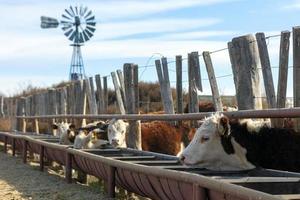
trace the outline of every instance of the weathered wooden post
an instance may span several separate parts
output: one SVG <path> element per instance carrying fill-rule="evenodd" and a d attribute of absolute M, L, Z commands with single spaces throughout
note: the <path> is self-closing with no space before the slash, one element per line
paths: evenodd
<path fill-rule="evenodd" d="M 272 74 L 271 67 L 267 45 L 264 33 L 256 33 L 256 39 L 258 46 L 259 53 L 261 64 L 263 77 L 268 106 L 268 108 L 276 108 L 276 99 L 274 86 L 273 82 L 273 78 Z"/>
<path fill-rule="evenodd" d="M 98 113 L 101 114 L 105 113 L 104 110 L 104 96 L 101 82 L 101 78 L 99 74 L 95 75 L 95 80 L 97 89 L 96 91 L 98 102 Z"/>
<path fill-rule="evenodd" d="M 234 48 L 233 47 L 232 42 L 228 42 L 228 48 L 230 60 L 232 69 L 234 82 L 236 91 L 236 94 L 238 94 L 238 79 L 237 79 L 239 75 L 238 74 L 238 66 L 235 56 Z"/>
<path fill-rule="evenodd" d="M 167 60 L 164 56 L 161 60 L 157 60 L 155 61 L 156 69 L 160 85 L 160 88 L 164 111 L 167 114 L 175 114 L 174 107 L 172 95 L 172 91 L 170 85 Z"/>
<path fill-rule="evenodd" d="M 290 37 L 290 32 L 288 31 L 282 31 L 281 34 L 280 48 L 279 57 L 279 73 L 278 78 L 277 97 L 277 108 L 282 108 L 286 107 L 286 94 L 287 88 L 288 68 L 289 57 Z M 278 128 L 283 126 L 283 122 L 282 118 L 277 120 L 277 124 Z"/>
<path fill-rule="evenodd" d="M 56 115 L 57 113 L 57 108 L 56 104 L 57 100 L 56 95 L 56 90 L 54 88 L 50 88 L 49 90 L 48 88 L 48 94 L 47 103 L 48 101 L 47 108 L 47 113 L 50 115 Z M 55 123 L 55 118 L 54 118 L 49 122 L 50 124 L 48 127 L 48 132 L 54 134 L 56 133 L 54 131 L 53 133 L 52 124 Z"/>
<path fill-rule="evenodd" d="M 86 112 L 86 95 L 84 91 L 84 89 L 83 80 L 77 80 L 74 85 L 75 102 L 75 114 L 85 114 Z M 81 127 L 84 122 L 84 120 L 78 119 L 76 120 L 75 121 L 75 127 Z"/>
<path fill-rule="evenodd" d="M 89 110 L 89 114 L 97 114 L 97 106 L 96 101 L 94 88 L 93 81 L 92 77 L 88 78 L 90 79 L 85 79 L 84 82 L 85 90 L 87 99 L 87 103 Z"/>
<path fill-rule="evenodd" d="M 126 113 L 123 100 L 122 98 L 120 86 L 120 81 L 119 83 L 118 77 L 117 77 L 115 72 L 111 72 L 111 74 L 115 90 L 116 97 L 118 105 L 119 110 L 121 114 L 125 114 Z"/>
<path fill-rule="evenodd" d="M 188 100 L 189 98 L 188 106 L 189 104 L 189 113 L 195 113 L 199 112 L 199 108 L 198 99 L 199 99 L 198 94 L 199 96 L 198 91 L 202 91 L 202 87 L 200 70 L 199 57 L 198 52 L 193 52 L 188 54 L 188 70 L 189 90 Z M 191 127 L 198 127 L 197 121 L 191 121 Z"/>
<path fill-rule="evenodd" d="M 122 70 L 118 70 L 116 71 L 117 73 L 118 78 L 120 85 L 120 89 L 122 97 L 123 102 L 125 102 L 126 97 L 125 96 L 125 91 L 124 78 Z M 126 111 L 126 103 L 124 103 L 124 107 Z"/>
<path fill-rule="evenodd" d="M 124 79 L 125 93 L 127 108 L 127 114 L 138 114 L 139 105 L 138 90 L 138 66 L 133 64 L 127 63 L 123 66 L 124 72 Z M 140 121 L 130 121 L 129 123 L 129 127 L 128 136 L 126 139 L 127 146 L 130 148 L 139 149 L 141 150 L 141 134 Z"/>
<path fill-rule="evenodd" d="M 207 51 L 204 51 L 203 53 L 203 57 L 206 67 L 210 84 L 211 88 L 214 105 L 216 111 L 223 111 L 223 107 L 220 95 L 219 96 L 219 91 L 216 78 L 215 75 L 212 62 L 210 55 L 211 54 Z"/>
<path fill-rule="evenodd" d="M 294 94 L 293 93 L 294 99 L 294 107 L 299 107 L 300 105 L 300 63 L 300 26 L 296 27 L 293 27 L 293 88 L 294 86 L 293 90 Z M 298 118 L 299 119 L 295 119 L 295 129 L 299 131 L 300 129 L 300 119 Z"/>
<path fill-rule="evenodd" d="M 26 98 L 24 97 L 20 97 L 22 98 L 17 99 L 16 105 L 17 109 L 16 115 L 19 116 L 25 116 L 25 112 Z M 25 119 L 22 119 L 18 118 L 17 121 L 17 125 L 16 130 L 23 131 L 21 132 L 26 132 L 26 123 Z"/>
<path fill-rule="evenodd" d="M 108 186 L 107 189 L 108 196 L 111 198 L 115 198 L 115 184 L 116 186 L 115 180 L 115 176 L 116 168 L 112 166 L 109 166 L 108 170 L 107 185 Z"/>
<path fill-rule="evenodd" d="M 39 157 L 40 155 L 40 171 L 43 171 L 44 169 L 44 147 L 42 144 L 40 147 Z"/>
<path fill-rule="evenodd" d="M 66 163 L 65 174 L 65 178 L 67 183 L 72 183 L 72 156 L 73 156 L 72 154 L 67 152 L 66 155 Z"/>
<path fill-rule="evenodd" d="M 4 117 L 5 116 L 4 113 L 4 97 L 2 96 L 0 96 L 0 117 Z"/>
<path fill-rule="evenodd" d="M 262 108 L 261 98 L 260 81 L 258 69 L 261 67 L 258 48 L 257 43 L 253 35 L 248 35 L 244 36 L 238 37 L 232 39 L 232 47 L 230 47 L 234 49 L 229 51 L 230 54 L 234 53 L 234 55 L 231 55 L 231 58 L 234 58 L 234 62 L 232 62 L 233 70 L 237 70 L 237 72 L 233 72 L 234 76 L 238 76 L 235 78 L 236 88 L 236 94 L 238 106 L 239 110 L 258 109 Z"/>
<path fill-rule="evenodd" d="M 104 113 L 107 113 L 108 109 L 108 91 L 107 80 L 107 76 L 103 77 L 103 90 L 104 102 L 103 100 L 104 104 Z"/>
<path fill-rule="evenodd" d="M 183 101 L 182 84 L 182 57 L 183 56 L 180 55 L 176 56 L 176 91 L 177 109 L 177 113 L 183 113 Z"/>

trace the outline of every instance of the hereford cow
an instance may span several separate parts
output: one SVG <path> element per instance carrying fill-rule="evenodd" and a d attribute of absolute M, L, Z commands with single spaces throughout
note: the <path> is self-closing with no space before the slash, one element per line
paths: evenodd
<path fill-rule="evenodd" d="M 142 150 L 174 155 L 180 153 L 184 146 L 184 142 L 186 142 L 187 136 L 189 131 L 188 127 L 183 125 L 179 127 L 177 126 L 173 126 L 166 122 L 152 121 L 154 122 L 142 123 L 141 122 L 142 145 Z M 108 131 L 108 138 L 111 145 L 115 147 L 126 147 L 126 137 L 128 130 L 128 123 L 122 120 L 118 120 L 114 119 L 109 122 Z"/>
<path fill-rule="evenodd" d="M 53 130 L 57 131 L 57 136 L 59 136 L 59 143 L 61 144 L 68 145 L 73 144 L 75 137 L 75 125 L 73 124 L 63 122 L 61 123 L 54 123 L 52 126 Z"/>
<path fill-rule="evenodd" d="M 78 129 L 77 130 L 75 139 L 74 144 L 74 148 L 81 149 L 93 149 L 100 148 L 107 144 L 108 143 L 107 132 L 107 128 L 108 124 L 105 122 L 101 121 L 97 121 L 88 124 L 85 126 Z"/>
<path fill-rule="evenodd" d="M 201 126 L 197 131 L 192 141 L 182 153 L 180 157 L 181 161 L 187 165 L 195 165 L 213 170 L 243 170 L 252 169 L 256 167 L 270 168 L 274 169 L 299 172 L 300 170 L 300 159 L 298 159 L 300 152 L 300 135 L 290 129 L 276 128 L 271 128 L 267 125 L 263 123 L 259 123 L 253 124 L 252 120 L 244 121 L 234 120 L 230 120 L 225 116 L 221 114 L 216 114 L 204 120 Z"/>

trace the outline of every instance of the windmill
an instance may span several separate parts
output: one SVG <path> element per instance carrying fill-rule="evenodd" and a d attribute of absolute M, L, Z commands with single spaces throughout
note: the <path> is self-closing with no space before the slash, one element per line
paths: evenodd
<path fill-rule="evenodd" d="M 88 8 L 80 6 L 79 9 L 76 5 L 75 7 L 70 6 L 62 15 L 62 20 L 60 21 L 54 18 L 49 17 L 41 16 L 41 28 L 45 29 L 52 28 L 56 28 L 60 25 L 65 35 L 69 40 L 73 42 L 70 46 L 73 46 L 73 52 L 71 62 L 69 77 L 70 80 L 78 80 L 84 78 L 85 74 L 84 66 L 80 47 L 87 41 L 92 37 L 96 29 L 95 28 L 96 24 L 95 17 L 90 9 L 89 11 Z"/>

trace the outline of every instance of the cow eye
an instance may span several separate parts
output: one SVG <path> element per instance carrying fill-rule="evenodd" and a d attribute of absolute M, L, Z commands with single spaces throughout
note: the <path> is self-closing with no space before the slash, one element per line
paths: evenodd
<path fill-rule="evenodd" d="M 202 136 L 200 142 L 201 143 L 207 142 L 209 139 L 209 137 L 207 136 Z"/>

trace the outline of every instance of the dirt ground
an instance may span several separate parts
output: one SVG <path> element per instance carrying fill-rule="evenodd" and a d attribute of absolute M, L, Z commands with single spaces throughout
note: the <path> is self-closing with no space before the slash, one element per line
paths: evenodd
<path fill-rule="evenodd" d="M 110 199 L 104 195 L 104 194 L 92 187 L 89 187 L 85 185 L 73 184 L 67 184 L 64 179 L 57 175 L 45 172 L 40 172 L 37 166 L 25 164 L 25 166 L 22 162 L 21 157 L 13 157 L 2 152 L 0 152 L 0 199 L 3 200 L 82 200 L 87 199 L 89 200 Z"/>

